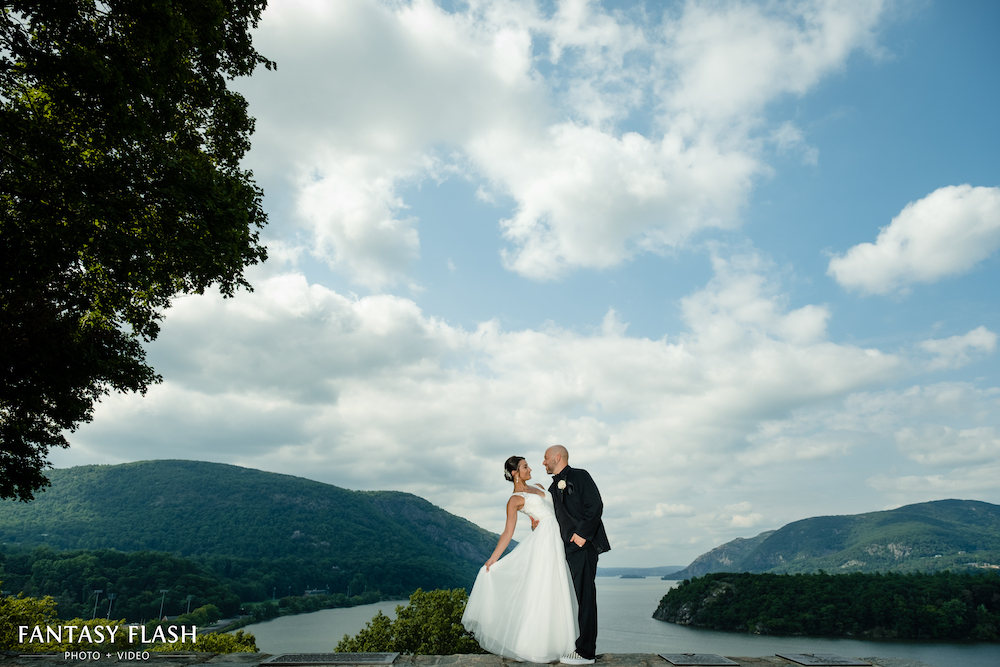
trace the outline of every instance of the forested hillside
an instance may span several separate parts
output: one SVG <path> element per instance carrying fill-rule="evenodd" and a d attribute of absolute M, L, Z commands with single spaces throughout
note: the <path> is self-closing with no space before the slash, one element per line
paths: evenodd
<path fill-rule="evenodd" d="M 738 539 L 720 546 L 701 556 L 685 569 L 671 576 L 682 579 L 714 572 L 758 572 L 791 573 L 824 570 L 831 572 L 888 572 L 982 571 L 1000 563 L 1000 506 L 974 500 L 942 500 L 905 506 L 892 510 L 855 515 L 814 517 L 795 522 L 749 539 Z"/>
<path fill-rule="evenodd" d="M 983 641 L 1000 641 L 1000 574 L 991 571 L 974 574 L 940 573 L 932 574 L 808 574 L 786 575 L 742 573 L 715 573 L 685 581 L 665 595 L 653 615 L 656 619 L 686 625 L 757 634 L 769 634 L 927 639 L 971 639 Z"/>
<path fill-rule="evenodd" d="M 357 492 L 300 478 L 222 464 L 187 461 L 150 461 L 109 466 L 87 466 L 50 471 L 51 487 L 30 503 L 0 502 L 0 542 L 26 549 L 44 544 L 57 549 L 116 549 L 122 551 L 156 550 L 193 557 L 227 579 L 239 581 L 237 593 L 244 601 L 270 598 L 278 587 L 301 592 L 306 586 L 343 592 L 377 588 L 384 594 L 404 594 L 416 589 L 470 587 L 478 569 L 496 546 L 496 536 L 413 495 L 397 492 Z"/>
<path fill-rule="evenodd" d="M 38 547 L 29 550 L 8 546 L 0 556 L 0 580 L 5 591 L 34 598 L 50 596 L 55 599 L 59 619 L 102 617 L 140 623 L 156 618 L 161 614 L 171 616 L 203 609 L 206 616 L 229 617 L 241 611 L 259 620 L 277 616 L 280 610 L 295 613 L 323 608 L 350 606 L 378 601 L 382 596 L 380 592 L 356 587 L 349 598 L 344 592 L 317 593 L 305 597 L 303 586 L 275 586 L 272 591 L 278 599 L 248 606 L 236 591 L 252 589 L 261 571 L 236 573 L 249 579 L 230 578 L 212 570 L 206 563 L 161 552 L 144 551 L 126 552 L 110 549 L 88 550 L 54 550 L 48 547 Z M 201 625 L 206 621 L 192 618 L 191 622 Z M 304 575 L 308 570 L 292 574 Z"/>
<path fill-rule="evenodd" d="M 122 552 L 110 550 L 80 551 L 56 551 L 42 547 L 29 551 L 16 550 L 0 555 L 0 579 L 5 590 L 38 598 L 49 594 L 57 600 L 59 618 L 90 618 L 96 613 L 101 616 L 136 621 L 157 618 L 162 600 L 165 614 L 174 615 L 186 610 L 186 596 L 192 594 L 192 610 L 211 603 L 227 616 L 238 612 L 241 600 L 222 579 L 193 561 L 158 552 Z M 109 603 L 107 593 L 115 593 L 116 599 Z M 161 590 L 169 592 L 170 601 Z"/>

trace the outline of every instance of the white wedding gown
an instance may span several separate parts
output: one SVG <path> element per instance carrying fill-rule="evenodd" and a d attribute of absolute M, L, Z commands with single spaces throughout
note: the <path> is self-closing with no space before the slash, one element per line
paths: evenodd
<path fill-rule="evenodd" d="M 491 653 L 522 661 L 543 663 L 557 660 L 561 656 L 575 651 L 575 642 L 578 635 L 578 605 L 550 495 L 546 491 L 544 496 L 528 492 L 515 493 L 524 498 L 524 506 L 520 511 L 538 520 L 536 529 L 488 570 L 481 567 L 461 621 L 466 629 L 474 634 L 481 647 Z"/>

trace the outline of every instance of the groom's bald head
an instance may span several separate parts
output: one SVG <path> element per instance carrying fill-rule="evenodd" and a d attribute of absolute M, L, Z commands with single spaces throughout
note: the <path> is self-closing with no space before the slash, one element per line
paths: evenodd
<path fill-rule="evenodd" d="M 568 463 L 568 451 L 563 445 L 553 445 L 546 450 L 543 463 L 547 473 L 551 475 L 559 474 L 565 468 Z"/>

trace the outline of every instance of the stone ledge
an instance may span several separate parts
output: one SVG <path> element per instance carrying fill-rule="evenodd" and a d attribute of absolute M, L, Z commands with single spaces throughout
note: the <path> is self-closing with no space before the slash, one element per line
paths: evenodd
<path fill-rule="evenodd" d="M 106 659 L 103 653 L 100 660 L 69 660 L 59 656 L 21 658 L 17 652 L 3 651 L 0 655 L 0 667 L 97 667 L 101 665 L 117 665 L 135 667 L 184 667 L 192 665 L 215 665 L 235 667 L 258 667 L 260 662 L 272 656 L 265 653 L 234 653 L 230 654 L 190 653 L 175 656 L 169 653 L 151 653 L 149 660 L 118 661 L 114 653 Z M 493 655 L 460 654 L 443 656 L 431 655 L 400 655 L 393 664 L 400 667 L 504 667 L 527 666 L 534 663 L 520 663 Z M 655 654 L 619 654 L 610 653 L 599 655 L 595 667 L 671 667 L 669 663 Z M 774 655 L 761 657 L 725 656 L 745 667 L 802 667 Z M 920 661 L 898 658 L 862 657 L 876 667 L 934 667 Z"/>

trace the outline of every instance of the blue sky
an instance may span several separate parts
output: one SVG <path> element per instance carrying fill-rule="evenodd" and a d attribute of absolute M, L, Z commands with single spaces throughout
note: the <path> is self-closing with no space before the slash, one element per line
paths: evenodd
<path fill-rule="evenodd" d="M 541 454 L 554 442 L 569 446 L 572 464 L 590 469 L 603 491 L 612 548 L 603 565 L 679 565 L 723 542 L 810 516 L 864 512 L 953 496 L 1000 503 L 1000 391 L 996 350 L 1000 272 L 1000 40 L 1000 7 L 990 2 L 766 2 L 606 3 L 487 0 L 465 3 L 282 0 L 272 2 L 255 36 L 255 45 L 279 67 L 236 83 L 259 122 L 247 164 L 267 194 L 269 262 L 250 271 L 254 294 L 177 298 L 148 354 L 165 381 L 144 396 L 110 396 L 52 460 L 58 466 L 170 457 L 228 462 L 356 488 L 411 491 L 495 531 L 502 529 L 507 488 L 500 468 L 507 455 L 526 455 L 542 482 Z"/>

